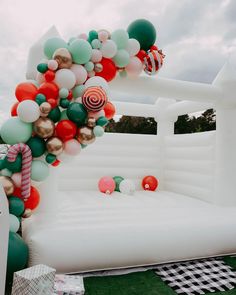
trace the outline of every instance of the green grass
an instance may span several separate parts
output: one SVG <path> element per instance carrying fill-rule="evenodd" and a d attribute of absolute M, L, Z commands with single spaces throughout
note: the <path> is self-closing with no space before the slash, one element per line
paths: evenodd
<path fill-rule="evenodd" d="M 177 293 L 175 292 L 156 275 L 154 271 L 150 270 L 151 271 L 133 273 L 125 275 L 114 276 L 98 277 L 93 277 L 85 278 L 84 280 L 86 295 L 176 295 Z M 236 295 L 236 287 L 235 289 L 223 292 L 207 293 L 207 295 L 211 294 L 218 295 Z M 225 257 L 224 259 L 226 263 L 232 266 L 236 271 L 236 258 L 230 257 Z"/>

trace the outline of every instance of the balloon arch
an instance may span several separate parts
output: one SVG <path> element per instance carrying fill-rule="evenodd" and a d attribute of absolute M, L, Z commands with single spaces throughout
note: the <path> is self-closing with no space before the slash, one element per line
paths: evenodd
<path fill-rule="evenodd" d="M 45 59 L 37 66 L 37 80 L 28 80 L 16 86 L 15 95 L 17 100 L 11 109 L 11 117 L 0 127 L 1 140 L 9 146 L 6 156 L 0 160 L 1 182 L 9 201 L 10 221 L 10 229 L 8 263 L 8 275 L 12 275 L 14 271 L 24 268 L 27 262 L 28 252 L 27 246 L 17 233 L 20 227 L 21 218 L 28 218 L 40 203 L 40 196 L 35 183 L 44 181 L 49 175 L 49 165 L 57 166 L 61 163 L 63 153 L 73 156 L 78 155 L 83 148 L 94 142 L 96 138 L 103 135 L 105 127 L 115 113 L 115 108 L 108 98 L 108 83 L 115 78 L 118 73 L 123 77 L 129 76 L 136 77 L 144 70 L 148 75 L 155 75 L 162 66 L 164 56 L 161 50 L 154 44 L 156 39 L 156 32 L 154 27 L 149 21 L 141 19 L 130 24 L 127 30 L 119 29 L 111 33 L 105 30 L 97 31 L 93 30 L 86 34 L 81 34 L 77 37 L 73 37 L 67 42 L 57 37 L 48 39 L 44 44 Z"/>

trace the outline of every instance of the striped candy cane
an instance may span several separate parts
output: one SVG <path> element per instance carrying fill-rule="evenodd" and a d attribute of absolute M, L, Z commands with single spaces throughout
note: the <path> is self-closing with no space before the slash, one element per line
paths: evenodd
<path fill-rule="evenodd" d="M 7 156 L 9 162 L 13 162 L 15 161 L 18 154 L 18 153 L 22 153 L 22 169 L 21 188 L 21 195 L 22 197 L 25 201 L 29 198 L 30 194 L 31 186 L 31 171 L 32 155 L 31 150 L 28 145 L 27 145 L 23 143 L 19 143 L 14 145 L 9 148 Z"/>

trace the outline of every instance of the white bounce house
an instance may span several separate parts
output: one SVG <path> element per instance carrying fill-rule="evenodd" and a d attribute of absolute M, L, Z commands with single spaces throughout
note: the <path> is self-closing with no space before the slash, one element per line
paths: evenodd
<path fill-rule="evenodd" d="M 211 85 L 158 78 L 142 77 L 137 80 L 115 80 L 112 84 L 113 90 L 130 93 L 134 95 L 149 94 L 157 98 L 156 104 L 152 105 L 120 102 L 115 102 L 118 114 L 151 117 L 155 117 L 158 123 L 158 135 L 107 134 L 94 145 L 90 146 L 75 160 L 61 167 L 60 171 L 45 183 L 41 189 L 41 205 L 38 211 L 23 223 L 23 235 L 30 248 L 30 265 L 44 263 L 56 268 L 58 272 L 68 273 L 146 265 L 236 253 L 236 176 L 235 172 L 236 162 L 236 131 L 235 76 L 227 63 Z M 174 135 L 174 124 L 179 115 L 200 111 L 207 108 L 216 108 L 217 131 L 179 135 Z M 97 182 L 102 175 L 120 175 L 135 181 L 137 190 L 133 196 L 114 193 L 110 197 L 106 197 L 97 190 Z M 161 183 L 157 192 L 142 191 L 140 185 L 142 177 L 149 174 L 156 175 Z"/>
<path fill-rule="evenodd" d="M 85 149 L 79 157 L 63 164 L 57 171 L 53 170 L 48 180 L 40 186 L 41 200 L 40 206 L 33 216 L 23 222 L 23 236 L 30 248 L 30 265 L 42 263 L 55 268 L 58 273 L 70 273 L 148 265 L 206 257 L 226 255 L 236 253 L 236 104 L 235 100 L 236 86 L 236 76 L 229 64 L 225 64 L 211 85 L 166 79 L 158 77 L 140 77 L 135 80 L 118 78 L 111 83 L 111 88 L 117 96 L 121 93 L 129 93 L 133 95 L 148 95 L 157 99 L 155 104 L 147 104 L 113 101 L 119 115 L 154 117 L 158 123 L 157 135 L 112 134 L 107 133 L 94 144 Z M 174 135 L 174 125 L 179 115 L 201 111 L 209 108 L 216 109 L 217 131 L 179 135 Z M 108 197 L 98 191 L 97 185 L 99 178 L 104 175 L 121 175 L 136 182 L 136 192 L 131 196 L 116 192 Z M 141 180 L 145 175 L 155 175 L 159 180 L 159 186 L 156 192 L 142 191 Z"/>

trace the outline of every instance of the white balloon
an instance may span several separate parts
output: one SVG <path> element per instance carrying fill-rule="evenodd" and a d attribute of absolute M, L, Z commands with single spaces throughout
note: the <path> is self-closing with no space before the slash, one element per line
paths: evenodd
<path fill-rule="evenodd" d="M 20 224 L 19 220 L 15 215 L 11 214 L 9 214 L 10 224 L 10 232 L 14 232 L 14 233 L 18 232 L 19 228 L 20 228 Z"/>
<path fill-rule="evenodd" d="M 101 50 L 103 57 L 107 58 L 111 58 L 115 56 L 117 52 L 117 46 L 115 42 L 111 40 L 109 40 L 105 41 L 102 45 Z"/>
<path fill-rule="evenodd" d="M 135 39 L 129 39 L 128 41 L 128 45 L 126 49 L 128 52 L 130 56 L 135 56 L 140 50 L 140 43 Z"/>
<path fill-rule="evenodd" d="M 61 69 L 56 72 L 55 81 L 55 82 L 58 86 L 60 88 L 72 89 L 75 85 L 76 81 L 76 77 L 74 73 L 71 70 L 67 69 Z"/>
<path fill-rule="evenodd" d="M 28 123 L 31 123 L 36 121 L 40 116 L 40 111 L 39 106 L 35 101 L 29 100 L 25 100 L 21 102 L 20 102 L 17 108 L 17 113 L 21 121 Z"/>
<path fill-rule="evenodd" d="M 76 85 L 78 85 L 82 84 L 86 81 L 87 77 L 87 72 L 85 68 L 84 67 L 84 66 L 76 64 L 73 64 L 71 68 L 70 69 L 74 74 L 76 78 Z"/>
<path fill-rule="evenodd" d="M 95 76 L 90 78 L 86 81 L 85 86 L 86 90 L 89 87 L 94 86 L 98 86 L 102 87 L 108 94 L 109 88 L 108 83 L 104 78 L 97 76 Z"/>
<path fill-rule="evenodd" d="M 69 155 L 74 156 L 78 155 L 81 151 L 82 147 L 81 149 L 81 145 L 76 139 L 72 139 L 67 141 L 66 141 L 64 145 L 64 149 L 65 153 Z"/>
<path fill-rule="evenodd" d="M 121 181 L 119 187 L 121 193 L 129 195 L 133 195 L 135 191 L 135 185 L 133 181 L 131 180 L 125 179 Z"/>
<path fill-rule="evenodd" d="M 134 56 L 132 57 L 130 57 L 130 61 L 128 65 L 127 65 L 125 69 L 129 76 L 134 77 L 136 77 L 140 75 L 143 69 L 143 65 L 141 61 L 138 57 Z"/>

